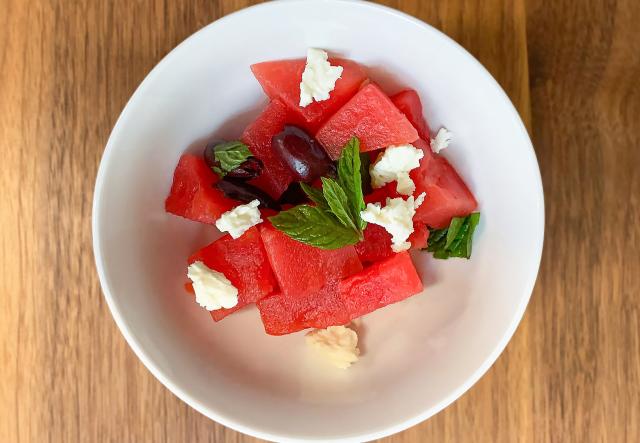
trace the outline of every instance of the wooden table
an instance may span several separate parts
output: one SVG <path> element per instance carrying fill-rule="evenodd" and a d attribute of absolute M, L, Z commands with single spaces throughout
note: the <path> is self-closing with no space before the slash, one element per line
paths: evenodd
<path fill-rule="evenodd" d="M 421 18 L 455 38 L 483 62 L 504 87 L 532 131 L 544 183 L 547 209 L 545 249 L 539 279 L 527 312 L 510 345 L 489 372 L 460 400 L 427 422 L 386 440 L 390 442 L 640 441 L 640 172 L 640 3 L 636 0 L 601 1 L 543 0 L 399 0 L 386 3 Z M 172 396 L 137 360 L 118 331 L 101 296 L 93 262 L 90 227 L 92 192 L 96 170 L 110 129 L 133 90 L 160 58 L 186 37 L 214 19 L 252 3 L 239 0 L 218 1 L 48 1 L 0 0 L 0 284 L 2 307 L 0 318 L 0 442 L 67 442 L 254 441 L 208 420 Z"/>

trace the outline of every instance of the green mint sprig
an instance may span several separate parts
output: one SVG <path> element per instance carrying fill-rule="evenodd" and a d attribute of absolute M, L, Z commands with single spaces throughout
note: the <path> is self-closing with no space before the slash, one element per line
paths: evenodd
<path fill-rule="evenodd" d="M 360 211 L 364 210 L 365 206 L 362 188 L 361 161 L 359 149 L 359 140 L 354 137 L 346 144 L 338 161 L 338 180 L 322 177 L 322 191 L 301 182 L 302 189 L 316 206 L 300 205 L 268 218 L 274 227 L 294 239 L 303 243 L 323 249 L 337 249 L 344 246 L 355 244 L 363 239 L 363 231 L 366 225 L 360 216 Z"/>
<path fill-rule="evenodd" d="M 366 227 L 366 222 L 362 220 L 360 213 L 365 209 L 362 186 L 361 162 L 360 151 L 360 143 L 358 137 L 353 137 L 345 146 L 338 161 L 338 179 L 340 186 L 344 189 L 347 196 L 350 211 L 353 220 L 357 229 L 362 230 Z"/>
<path fill-rule="evenodd" d="M 222 178 L 228 173 L 236 169 L 249 158 L 252 154 L 247 145 L 239 141 L 230 141 L 221 143 L 215 146 L 215 150 L 214 154 L 216 162 L 218 162 L 220 166 L 214 166 L 213 168 L 214 172 Z"/>
<path fill-rule="evenodd" d="M 452 257 L 456 257 L 469 259 L 472 251 L 472 241 L 474 232 L 480 220 L 480 213 L 476 212 L 464 217 L 453 217 L 448 228 L 438 229 L 429 228 L 430 233 L 426 250 L 433 253 L 434 258 L 441 259 L 447 259 Z"/>

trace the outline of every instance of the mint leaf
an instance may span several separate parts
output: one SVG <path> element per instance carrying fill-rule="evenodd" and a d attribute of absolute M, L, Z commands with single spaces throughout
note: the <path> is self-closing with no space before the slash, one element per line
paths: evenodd
<path fill-rule="evenodd" d="M 323 194 L 323 191 L 300 181 L 300 185 L 302 189 L 309 198 L 312 201 L 317 204 L 318 207 L 324 209 L 329 209 L 329 206 Z"/>
<path fill-rule="evenodd" d="M 354 244 L 359 241 L 358 233 L 352 229 L 348 228 L 339 222 L 334 216 L 319 208 L 307 205 L 300 205 L 268 218 L 273 226 L 295 240 L 309 245 L 323 249 L 337 249 L 344 246 Z"/>
<path fill-rule="evenodd" d="M 435 229 L 429 228 L 430 233 L 426 250 L 433 253 L 434 258 L 441 259 L 447 259 L 451 257 L 466 258 L 470 258 L 472 250 L 472 240 L 474 232 L 480 220 L 480 213 L 476 212 L 464 217 L 453 217 L 448 228 L 440 229 Z"/>
<path fill-rule="evenodd" d="M 346 193 L 351 213 L 357 229 L 362 230 L 366 227 L 366 222 L 361 219 L 360 212 L 365 209 L 365 205 L 363 197 L 361 169 L 360 149 L 360 143 L 358 137 L 353 137 L 345 146 L 342 151 L 340 159 L 338 161 L 338 181 L 340 185 Z"/>
<path fill-rule="evenodd" d="M 459 239 L 458 235 L 463 228 L 466 221 L 466 218 L 457 217 L 453 217 L 448 228 L 446 239 L 445 249 L 453 250 L 452 245 L 455 241 Z"/>
<path fill-rule="evenodd" d="M 215 145 L 214 152 L 215 160 L 219 163 L 219 167 L 213 167 L 214 171 L 221 177 L 237 168 L 249 158 L 252 154 L 247 145 L 239 141 L 230 141 Z"/>
<path fill-rule="evenodd" d="M 322 188 L 324 197 L 329 206 L 330 210 L 343 225 L 356 231 L 358 231 L 354 223 L 346 194 L 342 187 L 333 179 L 322 177 Z"/>

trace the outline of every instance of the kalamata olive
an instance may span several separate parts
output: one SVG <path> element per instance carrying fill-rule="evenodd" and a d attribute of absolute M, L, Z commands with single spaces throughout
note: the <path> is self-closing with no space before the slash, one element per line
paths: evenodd
<path fill-rule="evenodd" d="M 240 166 L 233 170 L 227 173 L 225 177 L 235 178 L 239 179 L 248 180 L 255 178 L 260 175 L 263 169 L 263 164 L 261 160 L 256 157 L 250 157 L 243 162 Z"/>
<path fill-rule="evenodd" d="M 261 160 L 253 156 L 250 157 L 234 170 L 227 172 L 225 176 L 235 178 L 247 180 L 255 178 L 260 175 L 263 169 L 263 164 Z M 216 152 L 216 148 L 226 142 L 223 140 L 217 140 L 207 144 L 203 153 L 203 157 L 208 167 L 215 171 L 215 168 L 220 168 L 220 164 L 216 158 L 215 154 Z"/>
<path fill-rule="evenodd" d="M 218 189 L 223 192 L 226 197 L 246 203 L 250 202 L 256 199 L 259 201 L 261 206 L 278 211 L 281 209 L 280 205 L 271 197 L 263 191 L 241 179 L 225 176 L 222 180 L 218 181 L 214 186 Z"/>
<path fill-rule="evenodd" d="M 307 196 L 300 186 L 299 182 L 292 182 L 289 186 L 281 196 L 277 202 L 282 205 L 286 204 L 297 205 L 305 202 L 309 200 Z"/>
<path fill-rule="evenodd" d="M 335 179 L 337 178 L 337 169 L 336 164 L 332 162 L 328 167 L 326 171 L 323 176 Z"/>
<path fill-rule="evenodd" d="M 272 149 L 278 153 L 293 173 L 297 181 L 310 182 L 323 175 L 332 164 L 331 160 L 327 154 L 317 141 L 300 128 L 290 125 L 286 125 L 282 132 L 272 137 Z"/>

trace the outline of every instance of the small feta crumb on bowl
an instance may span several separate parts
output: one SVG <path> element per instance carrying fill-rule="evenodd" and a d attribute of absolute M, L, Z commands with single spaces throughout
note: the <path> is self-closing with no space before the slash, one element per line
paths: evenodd
<path fill-rule="evenodd" d="M 216 222 L 216 227 L 222 232 L 228 232 L 232 238 L 236 239 L 243 235 L 250 228 L 262 222 L 261 215 L 258 209 L 260 203 L 257 199 L 246 204 L 237 206 L 231 210 L 224 213 L 221 216 Z"/>
<path fill-rule="evenodd" d="M 409 174 L 410 171 L 420 166 L 420 161 L 424 156 L 424 152 L 410 144 L 391 146 L 387 147 L 383 153 L 370 168 L 371 182 L 373 188 L 379 188 L 388 183 L 395 181 L 397 182 L 397 192 L 403 195 L 411 195 L 415 190 L 415 185 Z"/>
<path fill-rule="evenodd" d="M 363 220 L 383 227 L 392 237 L 392 245 L 391 247 L 394 252 L 399 252 L 410 249 L 411 245 L 407 240 L 414 230 L 413 219 L 417 209 L 424 201 L 426 195 L 423 191 L 417 198 L 410 196 L 405 200 L 400 197 L 396 198 L 387 198 L 385 207 L 381 207 L 381 203 L 368 203 L 366 209 L 360 213 Z"/>
<path fill-rule="evenodd" d="M 431 139 L 430 144 L 431 148 L 434 153 L 438 153 L 442 150 L 448 147 L 453 138 L 453 134 L 445 128 L 443 126 L 437 133 L 435 138 Z"/>
<path fill-rule="evenodd" d="M 358 360 L 360 352 L 357 346 L 358 342 L 358 337 L 355 331 L 344 326 L 331 326 L 325 329 L 316 329 L 306 334 L 305 339 L 308 346 L 318 355 L 334 366 L 341 369 L 347 369 Z"/>
<path fill-rule="evenodd" d="M 331 66 L 328 60 L 328 53 L 321 49 L 309 48 L 307 52 L 307 59 L 300 86 L 300 107 L 306 107 L 314 101 L 323 101 L 329 99 L 329 94 L 335 87 L 335 83 L 342 76 L 343 66 Z"/>
<path fill-rule="evenodd" d="M 188 266 L 187 276 L 192 282 L 196 300 L 199 305 L 210 311 L 223 308 L 228 309 L 238 305 L 238 289 L 226 278 L 224 274 L 209 268 L 202 261 L 197 261 Z"/>

